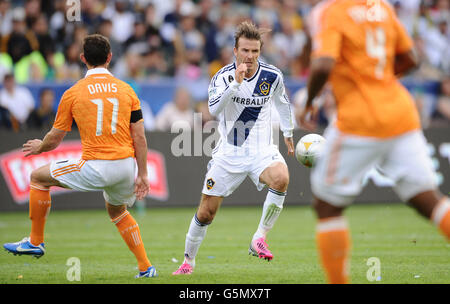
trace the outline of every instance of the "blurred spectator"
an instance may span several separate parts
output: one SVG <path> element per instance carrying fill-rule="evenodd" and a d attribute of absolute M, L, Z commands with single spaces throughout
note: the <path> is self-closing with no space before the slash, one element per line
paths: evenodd
<path fill-rule="evenodd" d="M 144 76 L 144 71 L 145 67 L 143 64 L 144 59 L 142 55 L 138 53 L 133 51 L 129 51 L 123 56 L 119 60 L 114 66 L 112 70 L 113 74 L 120 79 L 126 80 L 130 79 L 139 80 L 143 80 Z M 113 56 L 114 58 L 114 53 Z"/>
<path fill-rule="evenodd" d="M 145 67 L 145 75 L 147 79 L 153 79 L 165 76 L 167 76 L 169 71 L 169 67 L 162 53 L 159 49 L 155 48 L 151 48 L 148 52 L 145 53 L 143 58 Z"/>
<path fill-rule="evenodd" d="M 81 6 L 81 20 L 83 23 L 87 28 L 90 33 L 94 32 L 98 27 L 102 19 L 100 12 L 101 13 L 100 9 L 102 8 L 99 0 L 84 0 L 80 2 Z"/>
<path fill-rule="evenodd" d="M 124 50 L 125 52 L 131 49 L 132 50 L 136 52 L 143 53 L 145 53 L 148 48 L 147 42 L 146 31 L 146 27 L 144 21 L 140 18 L 139 18 L 135 20 L 133 34 L 125 41 L 124 46 Z"/>
<path fill-rule="evenodd" d="M 6 53 L 0 53 L 0 78 L 3 82 L 5 75 L 11 73 L 13 70 L 13 63 L 11 57 Z"/>
<path fill-rule="evenodd" d="M 277 9 L 278 5 L 278 1 L 272 0 L 255 0 L 251 8 L 250 15 L 251 19 L 257 24 L 260 24 L 263 20 L 267 20 L 273 25 L 277 26 L 278 21 Z"/>
<path fill-rule="evenodd" d="M 49 18 L 49 32 L 50 34 L 57 44 L 56 47 L 59 51 L 62 50 L 62 42 L 64 41 L 65 31 L 66 18 L 65 14 L 66 8 L 66 0 L 54 0 L 53 3 L 54 11 Z"/>
<path fill-rule="evenodd" d="M 6 36 L 2 37 L 2 51 L 6 51 L 11 57 L 15 65 L 20 59 L 29 54 L 34 50 L 38 48 L 38 43 L 35 37 L 32 33 L 28 31 L 25 20 L 25 12 L 23 8 L 18 7 L 13 10 L 13 15 L 12 30 L 10 34 Z"/>
<path fill-rule="evenodd" d="M 54 93 L 51 89 L 45 88 L 41 90 L 39 97 L 40 99 L 39 107 L 33 110 L 30 114 L 26 122 L 27 129 L 42 130 L 42 131 L 47 130 L 47 131 L 51 129 L 56 116 L 54 109 Z"/>
<path fill-rule="evenodd" d="M 233 47 L 229 46 L 228 47 L 224 47 L 220 49 L 219 56 L 217 59 L 210 63 L 209 68 L 209 75 L 211 79 L 220 69 L 234 61 L 234 58 Z"/>
<path fill-rule="evenodd" d="M 34 109 L 35 102 L 31 93 L 27 88 L 22 86 L 16 85 L 13 74 L 9 74 L 5 76 L 3 84 L 4 86 L 0 91 L 0 105 L 9 111 L 11 117 L 10 117 L 13 129 L 16 131 L 18 131 L 23 128 L 28 117 L 30 112 Z"/>
<path fill-rule="evenodd" d="M 122 43 L 118 42 L 113 36 L 112 34 L 113 28 L 113 24 L 111 20 L 107 19 L 103 19 L 100 23 L 98 27 L 97 33 L 102 35 L 108 38 L 111 46 L 111 51 L 113 55 L 110 63 L 110 67 L 114 67 L 116 63 L 120 60 L 124 53 Z"/>
<path fill-rule="evenodd" d="M 0 105 L 0 129 L 10 129 L 12 128 L 9 111 L 7 109 Z"/>
<path fill-rule="evenodd" d="M 45 58 L 51 53 L 55 53 L 55 46 L 53 38 L 50 35 L 48 29 L 48 22 L 47 18 L 44 14 L 40 14 L 33 22 L 32 29 L 36 37 L 39 46 L 38 49 L 42 56 Z"/>
<path fill-rule="evenodd" d="M 281 18 L 281 31 L 274 34 L 273 39 L 274 44 L 278 50 L 278 59 L 276 63 L 274 63 L 277 67 L 281 69 L 286 76 L 291 74 L 291 67 L 293 62 L 297 61 L 296 59 L 300 56 L 302 52 L 307 40 L 306 36 L 302 30 L 295 30 L 294 25 L 294 19 L 288 18 Z"/>
<path fill-rule="evenodd" d="M 124 43 L 133 33 L 133 27 L 135 20 L 135 16 L 132 12 L 128 10 L 129 5 L 128 1 L 124 0 L 114 0 L 112 5 L 106 8 L 103 12 L 102 16 L 104 19 L 108 19 L 112 21 L 112 37 L 120 43 Z"/>
<path fill-rule="evenodd" d="M 196 27 L 201 33 L 205 40 L 204 47 L 203 51 L 206 56 L 206 60 L 208 63 L 212 61 L 218 57 L 218 49 L 214 39 L 217 31 L 215 23 L 212 21 L 211 12 L 214 4 L 212 0 L 200 0 L 199 3 L 200 10 L 195 19 Z"/>
<path fill-rule="evenodd" d="M 0 0 L 0 36 L 7 36 L 12 30 L 12 25 L 13 13 L 11 9 L 11 1 L 9 0 Z"/>
<path fill-rule="evenodd" d="M 78 43 L 74 43 L 70 44 L 65 51 L 65 61 L 63 65 L 60 70 L 60 75 L 59 73 L 60 80 L 73 81 L 78 81 L 83 74 L 84 69 L 81 64 L 79 57 L 81 51 L 81 47 Z"/>
<path fill-rule="evenodd" d="M 194 112 L 191 105 L 192 102 L 190 93 L 188 89 L 183 87 L 179 87 L 176 91 L 173 101 L 167 102 L 159 112 L 156 116 L 156 129 L 162 131 L 171 131 L 172 124 L 179 122 L 183 122 L 185 123 L 179 127 L 184 127 L 189 128 L 190 131 L 193 127 L 194 121 Z"/>
<path fill-rule="evenodd" d="M 25 0 L 24 8 L 26 19 L 25 17 L 26 25 L 28 28 L 32 28 L 32 25 L 41 14 L 41 0 Z"/>

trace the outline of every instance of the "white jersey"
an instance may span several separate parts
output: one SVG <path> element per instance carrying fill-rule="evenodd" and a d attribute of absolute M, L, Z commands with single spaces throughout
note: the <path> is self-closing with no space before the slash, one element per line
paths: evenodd
<path fill-rule="evenodd" d="M 208 92 L 209 96 L 209 112 L 219 120 L 218 130 L 220 134 L 220 139 L 213 152 L 213 156 L 218 155 L 255 155 L 273 145 L 272 112 L 271 106 L 275 106 L 280 116 L 280 128 L 283 133 L 284 137 L 292 137 L 294 125 L 291 112 L 291 106 L 285 91 L 283 76 L 280 70 L 273 66 L 259 61 L 256 73 L 250 78 L 245 78 L 240 85 L 235 79 L 236 64 L 232 63 L 219 70 L 211 80 Z"/>

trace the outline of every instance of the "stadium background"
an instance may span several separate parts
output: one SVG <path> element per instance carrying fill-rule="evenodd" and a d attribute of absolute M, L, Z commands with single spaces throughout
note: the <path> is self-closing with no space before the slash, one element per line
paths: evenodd
<path fill-rule="evenodd" d="M 201 126 L 213 120 L 207 111 L 207 87 L 211 76 L 224 65 L 232 61 L 233 34 L 236 26 L 241 20 L 250 19 L 261 27 L 273 29 L 265 36 L 261 59 L 280 68 L 284 73 L 287 91 L 294 106 L 298 103 L 308 75 L 308 52 L 310 44 L 307 38 L 307 17 L 312 5 L 319 1 L 273 0 L 222 1 L 214 0 L 145 0 L 123 1 L 88 0 L 74 1 L 58 0 L 54 1 L 36 0 L 12 1 L 0 0 L 0 79 L 12 74 L 17 88 L 29 90 L 32 107 L 22 100 L 12 101 L 0 90 L 0 166 L 2 174 L 0 181 L 0 211 L 13 210 L 27 210 L 26 193 L 13 193 L 28 185 L 18 185 L 17 175 L 24 175 L 43 160 L 25 162 L 18 152 L 22 143 L 31 138 L 41 138 L 51 126 L 52 119 L 62 93 L 85 74 L 85 68 L 78 59 L 82 39 L 86 34 L 101 33 L 111 40 L 113 55 L 113 61 L 110 67 L 113 74 L 131 84 L 140 98 L 143 106 L 149 145 L 154 153 L 150 161 L 154 182 L 160 192 L 150 195 L 146 200 L 147 206 L 194 206 L 198 203 L 204 172 L 209 156 L 202 154 L 174 156 L 171 146 L 178 134 L 169 131 L 173 119 L 185 120 L 187 127 L 194 128 L 194 113 L 202 113 Z M 449 1 L 436 0 L 432 1 L 403 0 L 391 1 L 399 17 L 415 41 L 421 61 L 420 68 L 402 80 L 415 98 L 429 142 L 429 150 L 434 160 L 437 179 L 443 193 L 450 193 L 450 33 L 448 26 L 450 15 Z M 286 202 L 290 204 L 309 204 L 311 197 L 309 190 L 309 171 L 291 159 L 287 159 L 291 175 L 291 187 Z M 103 208 L 101 193 L 89 193 L 61 192 L 54 196 L 52 209 Z M 358 202 L 390 202 L 398 200 L 384 179 L 374 176 Z M 264 198 L 264 192 L 257 192 L 249 180 L 225 202 L 229 205 L 243 204 L 248 205 L 260 204 Z M 42 110 L 43 91 L 51 91 L 51 108 Z M 327 124 L 327 111 L 333 111 L 331 103 L 326 104 L 330 106 L 322 108 L 321 129 Z M 75 128 L 67 139 L 77 139 L 78 135 Z M 296 141 L 305 133 L 298 129 L 295 133 Z M 193 131 L 190 141 L 193 147 L 197 140 Z M 284 144 L 279 147 L 284 153 Z M 61 157 L 57 152 L 52 157 Z"/>

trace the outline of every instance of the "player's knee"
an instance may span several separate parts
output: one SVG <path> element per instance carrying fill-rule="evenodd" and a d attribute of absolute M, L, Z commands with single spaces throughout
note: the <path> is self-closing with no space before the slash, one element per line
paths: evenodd
<path fill-rule="evenodd" d="M 289 184 L 289 175 L 285 173 L 280 173 L 272 179 L 270 186 L 270 188 L 274 189 L 278 191 L 284 192 L 286 191 Z"/>
<path fill-rule="evenodd" d="M 201 224 L 210 224 L 213 220 L 215 216 L 216 212 L 215 210 L 207 208 L 202 208 L 197 211 L 197 218 Z"/>
<path fill-rule="evenodd" d="M 313 208 L 315 211 L 319 219 L 323 219 L 324 218 L 341 216 L 344 208 L 340 207 L 336 207 L 326 202 L 319 199 L 315 198 L 313 202 Z"/>
<path fill-rule="evenodd" d="M 42 174 L 40 172 L 40 168 L 33 170 L 30 176 L 30 182 L 36 184 L 41 184 L 42 180 Z"/>

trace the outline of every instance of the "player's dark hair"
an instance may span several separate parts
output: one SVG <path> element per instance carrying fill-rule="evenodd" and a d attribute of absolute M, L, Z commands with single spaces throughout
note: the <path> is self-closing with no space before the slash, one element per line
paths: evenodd
<path fill-rule="evenodd" d="M 83 41 L 83 50 L 84 56 L 88 64 L 94 67 L 102 65 L 106 63 L 108 55 L 111 51 L 111 47 L 108 38 L 102 35 L 98 34 L 93 34 L 85 37 Z"/>
<path fill-rule="evenodd" d="M 240 38 L 243 37 L 250 40 L 256 40 L 260 41 L 260 45 L 262 48 L 263 43 L 262 39 L 262 35 L 271 31 L 270 29 L 259 29 L 256 25 L 251 22 L 247 21 L 243 21 L 245 22 L 240 23 L 236 31 L 234 36 L 235 40 L 235 47 L 238 48 L 238 43 Z"/>

